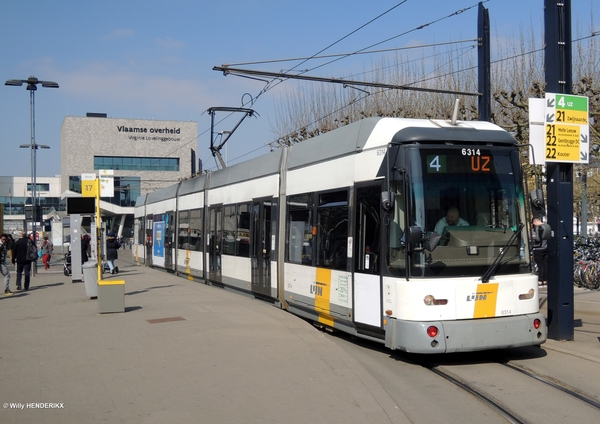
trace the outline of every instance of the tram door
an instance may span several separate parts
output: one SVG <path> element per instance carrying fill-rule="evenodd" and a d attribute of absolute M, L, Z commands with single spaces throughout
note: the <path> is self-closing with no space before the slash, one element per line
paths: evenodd
<path fill-rule="evenodd" d="M 221 263 L 222 241 L 222 230 L 223 206 L 217 206 L 210 208 L 209 221 L 208 246 L 209 281 L 210 280 L 215 283 L 221 283 L 222 281 Z"/>
<path fill-rule="evenodd" d="M 153 216 L 154 215 L 150 214 L 146 216 L 145 245 L 145 262 L 147 266 L 152 266 L 153 242 Z"/>
<path fill-rule="evenodd" d="M 252 226 L 251 233 L 251 291 L 262 295 L 271 296 L 271 280 L 270 276 L 271 264 L 271 220 L 272 204 L 271 200 L 265 200 L 263 201 L 255 201 L 252 206 L 251 219 Z"/>
<path fill-rule="evenodd" d="M 357 327 L 366 326 L 371 330 L 376 327 L 382 328 L 382 297 L 380 271 L 380 250 L 381 228 L 380 207 L 381 185 L 356 187 L 356 210 L 354 254 L 354 319 Z"/>
<path fill-rule="evenodd" d="M 165 225 L 164 242 L 164 246 L 165 268 L 170 270 L 174 270 L 173 263 L 173 256 L 174 234 L 174 211 L 170 211 L 165 214 Z"/>

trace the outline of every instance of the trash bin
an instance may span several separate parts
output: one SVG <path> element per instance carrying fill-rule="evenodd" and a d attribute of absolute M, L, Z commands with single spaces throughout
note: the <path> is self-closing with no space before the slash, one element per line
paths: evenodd
<path fill-rule="evenodd" d="M 83 264 L 83 276 L 85 287 L 86 295 L 91 298 L 97 298 L 98 294 L 98 288 L 97 281 L 98 273 L 97 266 L 98 268 L 98 263 L 94 261 L 88 261 Z"/>

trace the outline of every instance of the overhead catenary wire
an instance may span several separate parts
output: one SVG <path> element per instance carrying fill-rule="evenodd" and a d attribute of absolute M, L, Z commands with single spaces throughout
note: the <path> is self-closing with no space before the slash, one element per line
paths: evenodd
<path fill-rule="evenodd" d="M 417 27 L 381 41 L 354 52 L 342 57 L 334 59 L 330 61 L 312 68 L 310 71 L 314 71 L 314 70 L 330 64 L 349 56 L 355 55 L 361 52 L 396 39 L 402 36 L 406 35 L 447 19 L 465 12 L 477 6 L 481 3 L 485 3 L 491 0 L 484 0 L 471 6 L 464 8 L 458 10 L 450 14 L 421 25 Z"/>
<path fill-rule="evenodd" d="M 424 28 L 442 20 L 462 13 L 477 5 L 474 5 L 467 8 L 460 9 L 444 17 L 419 26 L 411 30 L 382 41 L 360 50 L 351 53 L 347 53 L 324 55 L 319 54 L 329 49 L 340 41 L 345 39 L 407 1 L 406 0 L 397 4 L 383 13 L 318 52 L 314 55 L 307 57 L 280 59 L 268 61 L 242 62 L 241 63 L 255 64 L 260 63 L 272 63 L 284 61 L 301 60 L 304 62 L 291 69 L 297 69 L 302 64 L 311 59 L 334 58 L 339 58 L 339 60 L 352 55 L 381 53 L 387 51 L 402 50 L 406 48 L 383 49 L 374 51 L 367 51 L 371 48 L 416 30 Z M 445 75 L 449 75 L 469 71 L 475 69 L 475 67 L 470 67 L 445 74 L 439 74 L 435 76 L 408 83 L 405 85 L 410 85 L 431 80 Z M 266 82 L 265 86 L 252 101 L 256 101 L 261 95 L 283 82 L 283 80 L 273 80 Z M 272 141 L 230 160 L 235 161 L 249 155 L 263 148 L 272 146 L 277 141 Z M 513 56 L 496 60 L 490 63 L 496 63 L 512 59 L 529 54 L 536 53 L 544 49 L 536 49 L 536 50 Z M 209 130 L 208 129 L 198 134 L 197 138 L 191 139 L 186 146 L 182 146 L 174 150 L 171 154 L 182 148 L 186 147 L 202 135 L 206 134 Z M 592 32 L 591 35 L 574 40 L 573 42 L 579 41 L 596 36 L 600 32 Z M 308 72 L 333 62 L 332 61 L 302 72 Z M 462 40 L 457 42 L 437 43 L 438 45 L 449 44 L 464 42 L 470 40 Z M 422 46 L 415 46 L 409 48 L 424 48 L 432 45 L 424 45 Z M 222 122 L 228 118 L 227 116 L 218 122 Z M 358 100 L 353 100 L 347 104 L 351 104 Z M 247 105 L 247 102 L 242 102 L 243 106 Z M 206 158 L 202 160 L 206 163 Z"/>
<path fill-rule="evenodd" d="M 278 144 L 278 141 L 285 138 L 287 136 L 283 136 L 273 141 L 269 142 L 250 151 L 231 159 L 232 161 L 236 161 L 246 156 L 248 156 L 266 147 L 271 149 Z M 477 67 L 469 67 L 467 68 L 444 74 L 437 74 L 435 77 L 422 79 L 420 80 L 408 83 L 406 85 L 416 84 L 445 76 L 464 72 L 475 69 Z M 491 64 L 494 64 L 543 51 L 543 48 L 540 48 L 516 55 L 498 59 L 491 62 Z M 413 46 L 416 48 L 424 48 L 439 45 L 460 43 L 470 41 L 468 40 L 461 40 L 456 42 L 438 43 L 429 45 Z M 361 54 L 376 53 L 388 51 L 401 50 L 405 48 L 399 48 L 397 49 L 385 49 L 374 51 L 369 51 L 359 52 L 355 54 Z M 344 106 L 334 111 L 326 116 L 330 116 L 360 100 L 359 98 L 355 98 Z M 573 40 L 573 42 L 581 41 L 598 35 L 600 32 L 592 32 L 591 35 L 583 37 Z M 340 54 L 319 56 L 313 55 L 312 58 L 348 56 L 346 52 L 345 54 Z M 285 61 L 294 59 L 287 58 L 289 59 L 280 59 L 271 61 L 269 62 Z M 198 135 L 200 136 L 205 134 L 210 130 L 206 130 Z M 384 89 L 373 93 L 375 94 L 388 90 Z M 323 116 L 313 122 L 313 124 L 324 118 Z M 224 117 L 220 122 L 226 119 L 228 117 Z M 299 60 L 304 58 L 295 58 Z M 256 101 L 255 97 L 252 101 Z M 257 61 L 256 63 L 261 63 Z"/>
<path fill-rule="evenodd" d="M 409 0 L 403 0 L 371 20 L 357 28 L 328 46 L 313 55 L 296 66 L 296 67 L 300 66 L 307 61 L 316 56 L 317 56 L 331 47 L 335 45 L 372 23 L 384 16 L 401 5 L 407 2 Z M 272 88 L 270 84 L 274 81 L 268 81 L 265 85 L 261 91 L 255 96 L 253 101 L 256 101 L 260 96 L 268 91 Z M 269 146 L 269 143 L 267 143 L 262 146 L 256 149 L 251 152 L 244 155 L 243 156 L 253 153 L 256 151 Z M 242 107 L 244 107 L 248 104 L 243 102 Z M 275 86 L 279 85 L 280 82 L 276 82 Z"/>
<path fill-rule="evenodd" d="M 478 3 L 471 6 L 457 10 L 449 15 L 443 17 L 421 25 L 413 29 L 397 35 L 359 50 L 352 53 L 345 54 L 338 58 L 313 68 L 305 70 L 301 73 L 305 73 L 353 55 L 358 54 L 371 48 L 392 40 L 412 32 L 426 27 L 451 17 L 456 16 L 479 5 Z M 297 68 L 307 61 L 319 55 L 326 50 L 375 21 L 397 7 L 405 3 L 406 0 L 399 3 L 355 30 L 326 47 L 294 67 L 287 71 L 288 73 Z M 265 84 L 263 88 L 254 99 L 258 99 L 263 94 L 282 83 L 285 79 L 275 79 Z M 272 146 L 272 141 L 263 146 L 252 151 L 252 153 L 264 147 Z M 482 3 L 489 1 L 490 0 L 484 0 Z M 246 156 L 247 154 L 240 156 L 241 157 Z M 237 160 L 238 158 L 233 159 Z"/>
<path fill-rule="evenodd" d="M 300 66 L 307 61 L 316 56 L 327 50 L 352 35 L 384 16 L 390 12 L 408 1 L 409 0 L 403 0 L 397 4 L 359 27 L 336 41 L 332 43 L 318 52 L 311 57 L 303 61 L 290 70 L 290 71 L 295 69 Z"/>
<path fill-rule="evenodd" d="M 289 58 L 255 61 L 231 63 L 222 65 L 223 67 L 236 66 L 241 66 L 274 63 L 297 61 L 309 59 L 319 59 L 337 57 L 346 57 L 350 55 L 357 55 L 381 53 L 415 49 L 420 49 L 432 47 L 437 47 L 447 45 L 478 42 L 478 39 L 468 39 L 464 40 L 461 40 L 426 44 L 375 50 L 369 50 L 351 53 L 342 53 L 305 57 Z"/>

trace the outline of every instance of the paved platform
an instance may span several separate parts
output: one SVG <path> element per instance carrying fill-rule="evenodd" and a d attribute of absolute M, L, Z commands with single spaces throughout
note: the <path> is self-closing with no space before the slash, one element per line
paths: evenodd
<path fill-rule="evenodd" d="M 86 296 L 84 283 L 75 283 L 63 275 L 61 257 L 55 254 L 51 271 L 39 270 L 28 291 L 0 297 L 0 408 L 0 423 L 162 423 L 169 422 L 252 423 L 277 422 L 296 423 L 319 422 L 372 423 L 409 422 L 373 377 L 347 353 L 308 323 L 267 303 L 134 264 L 130 252 L 121 251 L 118 263 L 121 272 L 116 276 L 105 274 L 105 278 L 125 279 L 125 313 L 98 314 L 98 300 Z M 543 347 L 573 352 L 600 362 L 597 337 L 569 342 L 550 341 Z M 600 315 L 600 292 L 576 293 L 576 306 Z M 11 278 L 11 290 L 15 288 L 15 274 Z"/>

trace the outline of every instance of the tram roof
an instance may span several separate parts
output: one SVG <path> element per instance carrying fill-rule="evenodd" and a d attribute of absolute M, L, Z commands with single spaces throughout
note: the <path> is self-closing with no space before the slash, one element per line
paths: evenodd
<path fill-rule="evenodd" d="M 380 117 L 373 117 L 363 119 L 286 148 L 288 152 L 288 170 L 333 159 L 362 151 L 366 147 L 387 146 L 390 142 L 396 143 L 426 142 L 431 141 L 470 142 L 479 141 L 483 143 L 516 144 L 516 140 L 508 133 L 490 122 L 460 121 L 455 126 L 443 120 L 412 119 Z M 209 177 L 205 174 L 153 192 L 137 199 L 136 205 L 149 204 L 179 196 L 202 191 L 206 188 L 206 179 L 210 177 L 209 184 L 210 188 L 218 187 L 241 181 L 246 181 L 278 173 L 283 149 L 279 149 L 264 155 L 211 173 Z"/>

